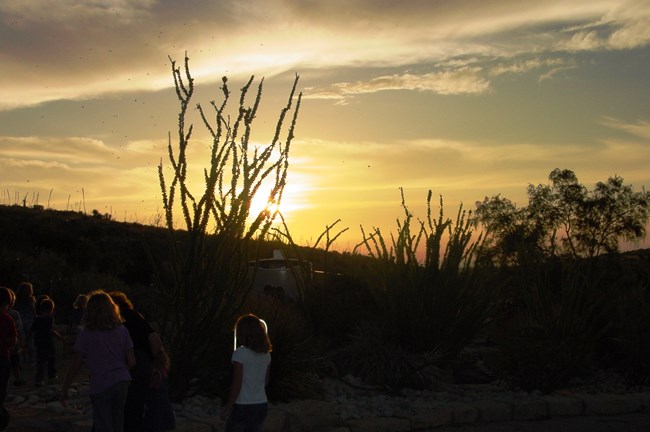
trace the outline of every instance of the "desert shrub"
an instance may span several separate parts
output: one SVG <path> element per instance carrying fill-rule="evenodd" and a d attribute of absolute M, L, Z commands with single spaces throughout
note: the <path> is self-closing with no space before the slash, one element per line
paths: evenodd
<path fill-rule="evenodd" d="M 434 276 L 428 275 L 417 275 L 413 279 L 406 277 L 394 280 L 385 294 L 387 306 L 382 315 L 387 316 L 385 321 L 398 331 L 395 333 L 396 341 L 406 348 L 414 352 L 427 352 L 435 348 L 444 354 L 441 359 L 445 365 L 451 363 L 465 346 L 474 340 L 477 334 L 486 324 L 487 317 L 490 316 L 492 292 L 487 280 L 479 276 L 480 271 L 474 267 L 456 271 L 444 270 Z"/>
<path fill-rule="evenodd" d="M 405 219 L 398 222 L 398 233 L 391 238 L 390 248 L 379 229 L 363 237 L 366 250 L 375 258 L 370 277 L 375 280 L 375 303 L 379 306 L 375 315 L 367 320 L 367 328 L 384 329 L 375 335 L 381 342 L 364 345 L 353 339 L 351 346 L 338 357 L 342 368 L 348 366 L 363 379 L 373 381 L 382 380 L 392 386 L 429 387 L 431 382 L 429 373 L 414 373 L 430 363 L 439 367 L 448 367 L 464 347 L 472 341 L 483 327 L 492 310 L 494 286 L 488 278 L 480 259 L 481 239 L 473 236 L 474 223 L 471 213 L 460 208 L 455 221 L 445 218 L 441 198 L 439 218 L 434 219 L 431 214 L 431 191 L 427 199 L 427 220 L 419 222 L 419 229 L 411 233 L 412 217 L 402 198 Z M 364 356 L 379 362 L 384 358 L 385 364 L 366 367 L 360 366 L 356 358 Z M 424 244 L 425 259 L 421 264 L 417 258 L 421 240 Z M 393 377 L 385 376 L 392 373 Z"/>
<path fill-rule="evenodd" d="M 324 340 L 316 336 L 308 319 L 296 304 L 274 299 L 264 299 L 250 300 L 245 309 L 264 319 L 268 326 L 269 334 L 273 347 L 270 373 L 271 379 L 267 390 L 270 400 L 285 401 L 293 399 L 321 399 L 324 391 L 318 375 L 325 366 L 325 354 L 327 346 Z"/>
<path fill-rule="evenodd" d="M 398 343 L 391 342 L 396 338 L 386 334 L 395 331 L 379 323 L 373 324 L 367 322 L 362 322 L 355 327 L 346 345 L 335 351 L 333 356 L 342 369 L 355 376 L 362 377 L 365 382 L 384 388 L 391 392 L 404 388 L 425 389 L 435 388 L 445 375 L 437 365 L 441 359 L 441 355 L 435 349 L 428 352 L 414 352 L 406 349 Z"/>
<path fill-rule="evenodd" d="M 376 313 L 377 307 L 375 303 L 376 299 L 366 281 L 357 277 L 341 274 L 326 274 L 321 277 L 305 291 L 305 307 L 312 323 L 315 333 L 327 339 L 332 347 L 337 347 L 347 342 L 347 339 L 357 325 L 365 320 L 370 320 Z"/>
<path fill-rule="evenodd" d="M 611 305 L 613 310 L 610 315 L 613 322 L 609 330 L 607 339 L 601 344 L 599 352 L 599 361 L 602 366 L 616 370 L 624 376 L 629 386 L 636 386 L 650 383 L 650 337 L 650 292 L 647 286 L 639 284 L 631 286 L 620 286 L 616 293 L 615 299 Z"/>
<path fill-rule="evenodd" d="M 527 390 L 539 390 L 546 393 L 567 386 L 574 377 L 586 378 L 593 371 L 595 350 L 607 333 L 610 323 L 606 313 L 611 291 L 603 283 L 602 275 L 589 263 L 568 262 L 557 263 L 528 263 L 517 268 L 518 277 L 514 279 L 516 297 L 511 305 L 510 313 L 504 316 L 494 325 L 491 340 L 497 344 L 498 350 L 494 360 L 494 365 L 500 374 L 514 386 Z"/>
<path fill-rule="evenodd" d="M 22 252 L 14 251 L 9 249 L 4 246 L 0 246 L 0 274 L 1 275 L 0 285 L 11 288 L 16 288 L 20 282 L 24 280 L 22 262 L 25 256 Z"/>

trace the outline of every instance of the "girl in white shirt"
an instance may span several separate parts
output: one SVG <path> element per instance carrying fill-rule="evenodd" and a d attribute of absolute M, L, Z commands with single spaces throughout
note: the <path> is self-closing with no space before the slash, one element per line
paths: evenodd
<path fill-rule="evenodd" d="M 268 403 L 265 388 L 268 383 L 271 358 L 270 354 L 272 347 L 264 322 L 252 314 L 240 316 L 235 324 L 236 348 L 232 355 L 233 373 L 233 378 L 229 400 L 222 412 L 221 416 L 228 419 L 226 425 L 226 432 L 259 432 L 267 415 Z"/>

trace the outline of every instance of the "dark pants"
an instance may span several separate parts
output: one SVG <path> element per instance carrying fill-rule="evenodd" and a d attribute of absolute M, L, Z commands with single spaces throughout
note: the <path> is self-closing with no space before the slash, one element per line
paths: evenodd
<path fill-rule="evenodd" d="M 226 432 L 261 432 L 263 423 L 266 418 L 268 410 L 268 403 L 263 403 L 261 404 L 241 405 L 235 404 L 226 424 Z"/>
<path fill-rule="evenodd" d="M 144 418 L 143 431 L 150 432 L 160 432 L 170 430 L 174 430 L 176 425 L 175 417 L 172 404 L 169 395 L 169 384 L 167 376 L 161 378 L 161 383 L 158 389 L 149 389 L 144 414 Z"/>
<path fill-rule="evenodd" d="M 150 384 L 152 371 L 151 357 L 146 353 L 137 350 L 135 351 L 136 361 L 136 365 L 131 371 L 132 380 L 128 390 L 124 415 L 124 432 L 141 432 L 144 430 L 143 425 L 143 420 L 145 405 Z"/>
<path fill-rule="evenodd" d="M 0 358 L 0 430 L 4 430 L 7 426 L 9 422 L 10 417 L 8 412 L 4 407 L 4 402 L 6 397 L 8 381 L 10 376 L 11 367 L 9 359 Z"/>
<path fill-rule="evenodd" d="M 48 378 L 55 378 L 57 374 L 56 367 L 56 358 L 53 346 L 50 348 L 39 348 L 37 351 L 37 365 L 36 382 L 42 382 L 45 376 L 45 372 L 47 371 Z"/>
<path fill-rule="evenodd" d="M 123 418 L 126 396 L 129 385 L 129 381 L 120 381 L 109 388 L 99 393 L 90 396 L 92 404 L 93 414 L 93 432 L 123 432 Z"/>

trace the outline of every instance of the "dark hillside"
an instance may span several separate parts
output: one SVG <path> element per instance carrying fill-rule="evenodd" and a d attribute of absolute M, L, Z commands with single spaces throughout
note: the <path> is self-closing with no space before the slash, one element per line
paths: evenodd
<path fill-rule="evenodd" d="M 59 255 L 71 266 L 82 270 L 104 272 L 113 274 L 129 283 L 145 283 L 150 280 L 146 275 L 146 259 L 141 252 L 143 235 L 147 231 L 152 232 L 159 231 L 158 235 L 162 238 L 163 230 L 132 223 L 115 222 L 99 216 L 90 216 L 75 212 L 31 209 L 15 206 L 0 208 L 0 222 L 4 228 L 0 238 L 5 248 L 18 254 L 30 255 L 47 252 Z M 7 275 L 13 279 L 19 275 Z M 20 275 L 20 279 L 28 275 Z"/>
<path fill-rule="evenodd" d="M 144 238 L 155 249 L 161 249 L 165 236 L 165 230 L 138 224 L 112 221 L 98 214 L 91 216 L 75 212 L 35 209 L 16 206 L 0 206 L 0 284 L 13 288 L 23 281 L 33 282 L 37 294 L 50 294 L 57 302 L 57 310 L 65 317 L 69 310 L 69 305 L 77 294 L 98 288 L 127 290 L 131 288 L 145 286 L 151 283 L 151 272 L 144 246 Z"/>
<path fill-rule="evenodd" d="M 146 253 L 147 248 L 155 254 L 157 260 L 164 260 L 167 248 L 167 229 L 139 224 L 113 221 L 96 212 L 92 215 L 69 211 L 62 211 L 16 206 L 0 206 L 0 284 L 14 289 L 21 281 L 31 281 L 38 293 L 50 293 L 57 299 L 59 311 L 65 316 L 69 310 L 68 304 L 80 293 L 96 288 L 128 290 L 136 298 L 147 295 L 147 288 L 152 282 L 151 267 Z M 292 257 L 311 261 L 315 271 L 326 271 L 331 274 L 343 274 L 353 278 L 362 277 L 366 279 L 373 274 L 373 260 L 367 257 L 348 253 L 330 252 L 303 247 L 293 248 L 271 243 L 263 243 L 258 249 L 260 258 L 271 256 L 274 248 L 282 247 Z M 647 285 L 650 280 L 650 249 L 642 249 L 621 254 L 615 259 L 618 276 L 628 277 L 630 283 L 640 282 Z"/>
<path fill-rule="evenodd" d="M 22 281 L 32 281 L 37 293 L 49 293 L 55 298 L 60 315 L 67 317 L 69 306 L 77 294 L 97 288 L 125 290 L 136 300 L 147 296 L 147 288 L 153 281 L 147 250 L 151 251 L 157 259 L 164 261 L 167 249 L 167 229 L 133 223 L 114 221 L 96 212 L 92 215 L 71 211 L 62 211 L 16 206 L 0 206 L 0 284 L 14 289 Z M 274 248 L 283 247 L 290 257 L 312 261 L 314 270 L 326 270 L 332 273 L 358 274 L 370 266 L 370 258 L 363 256 L 322 251 L 304 247 L 293 248 L 271 243 L 264 243 L 258 248 L 259 258 L 270 257 Z"/>

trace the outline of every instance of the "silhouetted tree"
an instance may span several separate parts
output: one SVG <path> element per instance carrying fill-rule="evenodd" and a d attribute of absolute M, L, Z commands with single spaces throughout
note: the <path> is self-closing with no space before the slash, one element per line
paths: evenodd
<path fill-rule="evenodd" d="M 511 201 L 498 195 L 477 202 L 477 217 L 486 230 L 495 254 L 505 263 L 523 253 L 549 256 L 593 257 L 604 253 L 617 251 L 621 240 L 636 241 L 644 237 L 650 213 L 650 192 L 634 192 L 632 185 L 625 185 L 622 177 L 616 175 L 605 182 L 598 182 L 592 192 L 580 184 L 574 172 L 567 169 L 554 169 L 549 175 L 549 185 L 528 186 L 528 206 L 519 208 Z"/>

